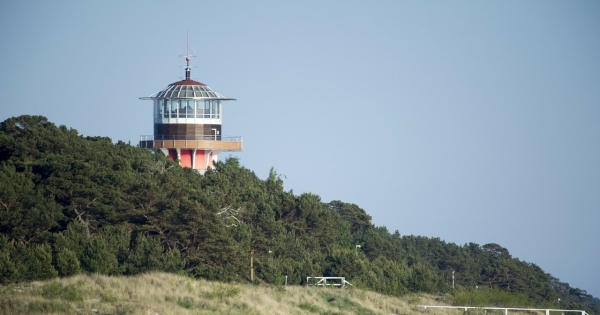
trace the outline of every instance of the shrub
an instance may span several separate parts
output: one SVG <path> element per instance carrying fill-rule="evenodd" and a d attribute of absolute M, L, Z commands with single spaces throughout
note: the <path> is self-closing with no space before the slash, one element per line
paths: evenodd
<path fill-rule="evenodd" d="M 67 248 L 65 248 L 60 250 L 57 254 L 56 259 L 56 265 L 58 272 L 60 276 L 69 276 L 74 275 L 80 272 L 80 263 L 75 252 Z"/>
<path fill-rule="evenodd" d="M 105 238 L 101 236 L 94 236 L 84 250 L 82 261 L 84 268 L 89 271 L 104 274 L 111 274 L 118 270 L 118 262 L 116 257 L 109 247 Z"/>
<path fill-rule="evenodd" d="M 8 252 L 4 252 L 0 251 L 0 284 L 7 284 L 16 281 L 19 277 L 19 272 L 13 261 L 12 261 Z"/>

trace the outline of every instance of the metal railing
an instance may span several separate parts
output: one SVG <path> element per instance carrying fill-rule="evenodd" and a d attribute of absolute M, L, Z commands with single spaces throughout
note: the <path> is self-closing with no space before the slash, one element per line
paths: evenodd
<path fill-rule="evenodd" d="M 435 308 L 458 309 L 464 309 L 464 312 L 467 312 L 468 309 L 478 309 L 483 310 L 487 313 L 488 310 L 503 310 L 505 315 L 507 315 L 509 310 L 512 311 L 544 311 L 546 315 L 548 315 L 552 312 L 574 312 L 579 313 L 582 315 L 589 315 L 585 311 L 581 310 L 574 310 L 552 309 L 541 309 L 529 308 L 493 307 L 482 307 L 460 306 L 445 306 L 423 305 L 417 305 L 420 307 L 424 307 L 425 309 L 430 308 Z"/>
<path fill-rule="evenodd" d="M 180 140 L 213 141 L 238 142 L 242 142 L 243 138 L 240 136 L 232 136 L 210 135 L 199 136 L 187 135 L 172 135 L 168 136 L 168 135 L 163 136 L 145 135 L 140 136 L 140 141 L 146 141 L 163 140 L 161 141 L 168 140 L 166 141 L 173 140 Z"/>
<path fill-rule="evenodd" d="M 333 286 L 344 287 L 348 285 L 352 286 L 352 284 L 345 280 L 345 277 L 307 277 L 307 286 Z M 314 279 L 313 283 L 311 283 L 310 279 Z M 330 281 L 329 283 L 326 281 Z"/>

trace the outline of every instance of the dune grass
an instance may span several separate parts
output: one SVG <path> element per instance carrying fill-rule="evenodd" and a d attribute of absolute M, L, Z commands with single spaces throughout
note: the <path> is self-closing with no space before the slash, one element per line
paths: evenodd
<path fill-rule="evenodd" d="M 392 297 L 353 288 L 345 289 L 316 287 L 259 285 L 213 282 L 165 273 L 151 273 L 130 277 L 114 277 L 99 275 L 82 275 L 40 282 L 23 283 L 18 285 L 0 286 L 0 314 L 84 314 L 151 315 L 222 314 L 357 314 L 365 315 L 376 314 L 408 314 L 453 315 L 462 313 L 455 310 L 423 310 L 418 304 L 451 304 L 447 296 L 435 298 L 429 295 L 408 295 L 401 297 Z"/>

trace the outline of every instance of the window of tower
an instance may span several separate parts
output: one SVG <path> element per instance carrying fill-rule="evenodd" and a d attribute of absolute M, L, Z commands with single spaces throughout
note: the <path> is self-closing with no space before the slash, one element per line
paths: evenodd
<path fill-rule="evenodd" d="M 211 118 L 215 119 L 218 118 L 218 105 L 219 101 L 218 100 L 214 100 L 212 101 L 211 112 Z"/>
<path fill-rule="evenodd" d="M 213 99 L 200 99 L 196 100 L 192 99 L 155 99 L 153 104 L 154 120 L 158 123 L 196 123 L 196 119 L 206 119 L 217 120 L 221 119 L 222 101 Z"/>
<path fill-rule="evenodd" d="M 162 99 L 156 99 L 158 100 L 154 100 L 154 117 L 156 121 L 162 120 L 162 118 L 166 118 L 167 117 L 165 111 L 166 107 L 165 105 L 166 101 Z"/>
<path fill-rule="evenodd" d="M 177 100 L 177 109 L 178 117 L 181 118 L 186 118 L 185 106 L 188 104 L 183 100 Z"/>
<path fill-rule="evenodd" d="M 168 114 L 169 112 L 167 108 L 167 100 L 160 100 L 161 106 L 161 113 L 162 113 L 161 117 L 166 118 L 170 117 L 169 116 Z"/>
<path fill-rule="evenodd" d="M 203 118 L 203 112 L 202 114 L 203 108 L 203 101 L 200 100 L 196 100 L 195 103 L 195 117 L 198 118 Z"/>
<path fill-rule="evenodd" d="M 159 117 L 160 119 L 159 112 L 160 111 L 158 111 L 160 107 L 158 100 L 154 100 L 154 121 L 158 121 Z"/>
<path fill-rule="evenodd" d="M 210 118 L 210 100 L 206 100 L 205 102 L 204 100 L 204 118 Z"/>
<path fill-rule="evenodd" d="M 195 101 L 193 100 L 184 100 L 184 102 L 187 102 L 186 107 L 186 114 L 187 118 L 194 118 L 195 106 Z"/>
<path fill-rule="evenodd" d="M 166 107 L 166 115 L 169 116 L 169 114 L 171 118 L 176 118 L 176 101 L 174 100 L 167 100 Z"/>

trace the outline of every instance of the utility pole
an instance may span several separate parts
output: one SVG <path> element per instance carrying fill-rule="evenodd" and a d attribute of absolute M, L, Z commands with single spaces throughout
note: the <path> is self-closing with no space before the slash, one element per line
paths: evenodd
<path fill-rule="evenodd" d="M 250 280 L 253 281 L 254 279 L 253 264 L 254 252 L 255 252 L 254 248 L 251 249 L 250 266 Z"/>
<path fill-rule="evenodd" d="M 452 287 L 454 290 L 455 286 L 455 279 L 454 275 L 455 271 L 452 271 Z"/>

